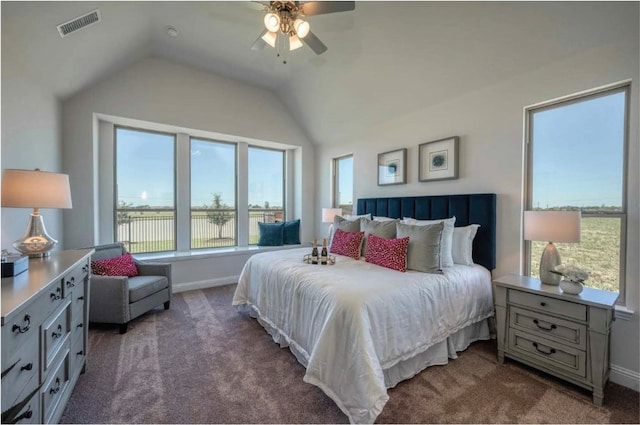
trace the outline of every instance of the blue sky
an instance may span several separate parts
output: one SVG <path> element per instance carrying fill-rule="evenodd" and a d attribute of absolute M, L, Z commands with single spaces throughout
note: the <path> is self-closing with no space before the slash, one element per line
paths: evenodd
<path fill-rule="evenodd" d="M 535 112 L 532 122 L 532 137 L 534 149 L 533 162 L 533 189 L 532 206 L 543 208 L 558 206 L 622 206 L 624 116 L 625 98 L 624 92 L 620 92 L 556 108 Z"/>
<path fill-rule="evenodd" d="M 119 128 L 117 135 L 117 163 L 118 199 L 133 205 L 167 206 L 172 207 L 174 203 L 174 136 L 157 133 L 149 133 Z M 213 193 L 220 193 L 224 204 L 231 206 L 235 205 L 236 156 L 234 144 L 192 139 L 190 153 L 190 164 L 192 170 L 191 189 L 191 207 L 201 207 L 205 204 L 212 204 Z M 265 202 L 269 202 L 270 206 L 282 206 L 283 176 L 283 152 L 249 147 L 249 204 L 264 206 Z"/>

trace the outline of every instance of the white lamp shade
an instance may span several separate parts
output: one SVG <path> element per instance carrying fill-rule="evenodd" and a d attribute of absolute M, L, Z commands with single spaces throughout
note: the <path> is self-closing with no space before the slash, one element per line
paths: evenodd
<path fill-rule="evenodd" d="M 280 18 L 277 14 L 273 13 L 269 13 L 265 15 L 264 21 L 265 27 L 271 32 L 277 32 L 280 26 Z"/>
<path fill-rule="evenodd" d="M 261 38 L 268 44 L 275 49 L 277 37 L 277 33 L 268 31 Z"/>
<path fill-rule="evenodd" d="M 298 37 L 303 38 L 307 36 L 310 30 L 310 26 L 308 22 L 301 19 L 296 19 L 294 22 L 294 28 Z"/>
<path fill-rule="evenodd" d="M 68 175 L 37 170 L 4 169 L 2 177 L 2 207 L 35 208 L 72 208 L 72 205 Z"/>
<path fill-rule="evenodd" d="M 299 37 L 295 35 L 291 35 L 293 36 L 290 36 L 289 41 L 290 50 L 292 51 L 297 49 L 303 46 L 303 45 Z"/>
<path fill-rule="evenodd" d="M 580 211 L 524 211 L 524 239 L 532 241 L 562 242 L 575 243 L 580 242 L 581 232 L 581 215 Z"/>
<path fill-rule="evenodd" d="M 340 208 L 322 208 L 322 222 L 325 223 L 333 223 L 334 219 L 334 218 L 337 214 L 338 216 L 342 215 L 342 209 Z"/>

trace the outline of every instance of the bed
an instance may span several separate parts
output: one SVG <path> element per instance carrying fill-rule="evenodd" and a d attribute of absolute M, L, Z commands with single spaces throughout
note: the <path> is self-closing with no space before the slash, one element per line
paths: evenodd
<path fill-rule="evenodd" d="M 496 194 L 462 195 L 359 199 L 356 213 L 395 218 L 438 219 L 456 216 L 456 226 L 480 225 L 473 244 L 473 265 L 456 265 L 444 269 L 442 274 L 423 273 L 409 270 L 403 273 L 337 254 L 335 266 L 308 265 L 301 260 L 310 248 L 266 252 L 252 256 L 243 268 L 232 303 L 257 319 L 277 343 L 289 349 L 306 369 L 304 381 L 320 387 L 348 417 L 351 423 L 373 423 L 388 400 L 387 389 L 431 366 L 445 364 L 474 341 L 490 337 L 486 318 L 493 315 L 490 272 L 495 266 L 495 222 Z"/>

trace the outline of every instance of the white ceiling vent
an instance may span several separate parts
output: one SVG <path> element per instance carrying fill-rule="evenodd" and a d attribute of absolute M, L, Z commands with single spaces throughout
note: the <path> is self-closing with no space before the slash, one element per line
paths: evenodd
<path fill-rule="evenodd" d="M 57 28 L 61 37 L 64 37 L 79 30 L 87 27 L 100 21 L 101 17 L 99 9 L 94 10 L 57 26 Z"/>

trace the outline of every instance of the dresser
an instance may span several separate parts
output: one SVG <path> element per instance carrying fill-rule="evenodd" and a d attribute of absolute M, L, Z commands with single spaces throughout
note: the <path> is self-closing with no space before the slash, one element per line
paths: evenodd
<path fill-rule="evenodd" d="M 564 294 L 558 286 L 542 284 L 538 279 L 516 275 L 507 275 L 493 280 L 497 330 L 498 360 L 503 363 L 505 357 L 516 360 L 592 391 L 594 404 L 601 406 L 603 399 L 603 389 L 609 376 L 610 366 L 610 330 L 614 315 L 614 307 L 618 297 L 617 293 L 585 287 L 579 295 Z"/>
<path fill-rule="evenodd" d="M 93 249 L 54 252 L 47 258 L 29 259 L 29 270 L 11 278 L 2 278 L 1 289 L 1 359 L 2 373 L 1 386 L 2 396 L 1 403 L 3 412 L 25 400 L 24 407 L 17 413 L 18 423 L 58 423 L 79 375 L 86 367 L 88 333 L 88 308 L 90 259 Z"/>

